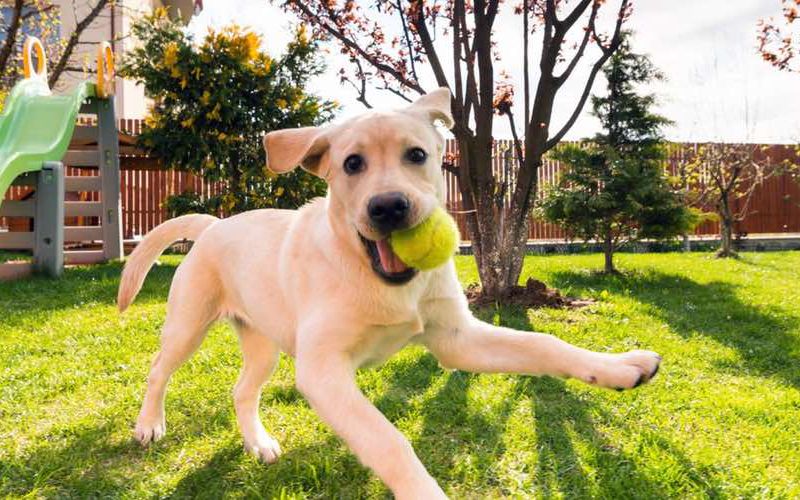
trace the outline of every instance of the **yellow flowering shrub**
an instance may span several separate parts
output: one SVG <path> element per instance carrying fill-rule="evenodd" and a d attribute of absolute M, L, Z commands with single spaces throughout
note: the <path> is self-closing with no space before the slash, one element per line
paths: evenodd
<path fill-rule="evenodd" d="M 250 30 L 234 25 L 210 31 L 197 42 L 179 26 L 158 13 L 134 23 L 133 33 L 143 44 L 128 53 L 121 62 L 120 75 L 143 82 L 147 95 L 155 100 L 140 139 L 141 144 L 171 168 L 190 170 L 212 181 L 224 181 L 228 188 L 223 197 L 201 200 L 209 211 L 222 210 L 228 213 L 259 207 L 291 208 L 301 205 L 310 197 L 325 194 L 324 182 L 300 170 L 285 176 L 269 176 L 264 168 L 265 160 L 261 140 L 265 131 L 320 124 L 332 116 L 333 104 L 305 91 L 308 79 L 324 70 L 316 46 L 309 38 L 304 28 L 300 28 L 282 56 L 274 58 L 262 50 L 261 38 Z M 197 207 L 197 194 L 189 203 L 175 203 L 172 207 Z"/>

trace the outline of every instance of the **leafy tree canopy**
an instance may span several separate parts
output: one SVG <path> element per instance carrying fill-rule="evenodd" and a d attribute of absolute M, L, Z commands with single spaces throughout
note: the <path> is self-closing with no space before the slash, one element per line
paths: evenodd
<path fill-rule="evenodd" d="M 264 207 L 295 208 L 311 197 L 325 194 L 324 182 L 299 169 L 290 174 L 278 177 L 266 172 L 262 139 L 265 132 L 278 129 L 322 124 L 331 118 L 335 105 L 306 91 L 308 80 L 324 70 L 315 42 L 310 41 L 302 25 L 281 56 L 274 58 L 261 49 L 261 38 L 253 32 L 231 25 L 219 31 L 210 30 L 199 44 L 179 25 L 169 20 L 164 9 L 160 9 L 132 25 L 132 34 L 144 43 L 126 56 L 121 67 L 121 74 L 144 84 L 147 95 L 153 99 L 153 105 L 139 140 L 148 151 L 161 158 L 167 167 L 191 171 L 211 181 L 224 181 L 228 189 L 219 199 L 206 200 L 206 208 L 213 211 L 218 208 L 229 213 Z M 193 205 L 189 203 L 171 203 L 175 207 Z"/>

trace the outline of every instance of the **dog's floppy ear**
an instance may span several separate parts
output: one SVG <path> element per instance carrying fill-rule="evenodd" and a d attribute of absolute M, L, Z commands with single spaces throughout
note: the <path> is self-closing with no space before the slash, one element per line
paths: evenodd
<path fill-rule="evenodd" d="M 288 172 L 299 166 L 312 173 L 318 175 L 321 158 L 328 149 L 329 145 L 324 128 L 314 127 L 303 127 L 294 129 L 287 129 L 266 133 L 263 142 L 266 153 L 266 165 L 269 170 L 278 174 Z"/>
<path fill-rule="evenodd" d="M 451 111 L 451 91 L 446 87 L 441 87 L 418 98 L 408 109 L 415 114 L 421 114 L 433 123 L 437 120 L 441 121 L 446 128 L 450 129 L 454 124 Z"/>

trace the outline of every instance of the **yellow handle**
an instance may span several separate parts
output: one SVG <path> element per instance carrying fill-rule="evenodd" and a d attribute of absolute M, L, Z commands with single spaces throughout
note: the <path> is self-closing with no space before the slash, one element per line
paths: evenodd
<path fill-rule="evenodd" d="M 24 77 L 28 78 L 35 77 L 47 80 L 47 70 L 45 53 L 44 48 L 40 40 L 35 37 L 29 36 L 25 41 L 23 48 L 23 63 Z M 37 63 L 37 67 L 35 71 L 32 65 L 33 51 L 36 51 Z"/>
<path fill-rule="evenodd" d="M 97 54 L 97 83 L 96 90 L 98 98 L 106 98 L 111 95 L 113 95 L 115 90 L 114 85 L 115 72 L 114 63 L 114 54 L 110 43 L 105 41 L 100 43 Z"/>

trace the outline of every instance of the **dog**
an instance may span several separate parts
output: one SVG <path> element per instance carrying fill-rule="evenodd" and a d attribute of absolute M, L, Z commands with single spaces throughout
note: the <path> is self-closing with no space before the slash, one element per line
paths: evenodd
<path fill-rule="evenodd" d="M 421 271 L 405 266 L 394 254 L 386 239 L 392 231 L 416 225 L 443 203 L 444 185 L 441 170 L 445 142 L 435 124 L 452 127 L 449 89 L 442 88 L 422 96 L 405 109 L 388 112 L 371 112 L 336 125 L 280 130 L 264 135 L 268 169 L 283 174 L 299 166 L 328 182 L 328 194 L 296 210 L 258 209 L 221 220 L 209 215 L 187 215 L 167 221 L 150 232 L 126 260 L 117 300 L 121 312 L 132 303 L 154 261 L 173 241 L 194 240 L 193 247 L 176 271 L 169 294 L 160 350 L 150 368 L 144 400 L 135 426 L 134 437 L 144 445 L 161 439 L 165 432 L 164 397 L 169 377 L 200 345 L 210 324 L 228 318 L 238 332 L 244 364 L 233 391 L 235 410 L 246 450 L 269 464 L 282 453 L 276 440 L 268 434 L 258 415 L 260 391 L 275 367 L 281 350 L 295 358 L 296 386 L 314 410 L 399 499 L 447 497 L 422 464 L 406 438 L 362 395 L 355 382 L 355 369 L 380 363 L 411 342 L 425 346 L 444 368 L 486 373 L 501 372 L 574 378 L 596 386 L 619 389 L 633 388 L 653 378 L 662 359 L 656 352 L 637 350 L 619 354 L 591 352 L 545 334 L 518 331 L 481 322 L 471 314 L 452 260 L 435 270 Z"/>

